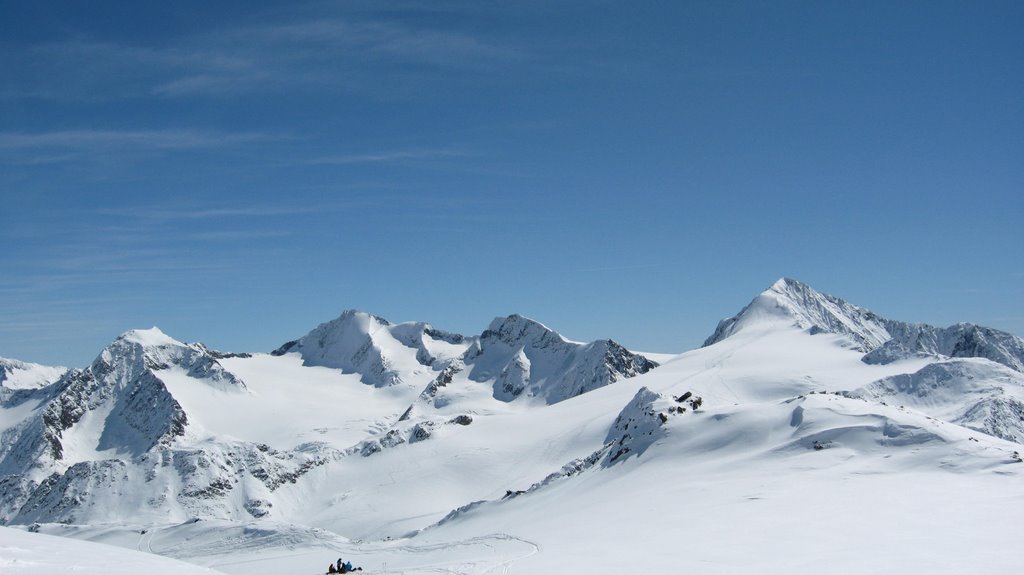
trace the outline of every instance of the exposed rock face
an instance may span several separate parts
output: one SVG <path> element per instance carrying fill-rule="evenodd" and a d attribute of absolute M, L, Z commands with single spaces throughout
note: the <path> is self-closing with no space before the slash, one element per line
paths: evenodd
<path fill-rule="evenodd" d="M 893 338 L 865 356 L 864 361 L 870 363 L 888 363 L 892 361 L 915 356 L 943 356 L 961 358 L 979 357 L 988 359 L 1020 372 L 1024 373 L 1024 340 L 1009 333 L 968 323 L 962 323 L 944 328 L 935 327 L 924 324 L 912 324 L 888 320 L 887 327 Z"/>
<path fill-rule="evenodd" d="M 439 388 L 450 383 L 455 372 L 468 368 L 470 380 L 492 384 L 494 397 L 503 401 L 511 401 L 521 396 L 540 397 L 548 403 L 554 403 L 654 369 L 657 364 L 641 355 L 630 352 L 612 340 L 602 340 L 586 344 L 570 341 L 542 324 L 519 315 L 497 318 L 479 337 L 468 337 L 438 330 L 423 322 L 393 324 L 374 315 L 348 310 L 335 320 L 320 325 L 304 337 L 281 346 L 274 354 L 298 353 L 306 365 L 329 367 L 359 375 L 364 383 L 380 387 L 404 384 L 425 385 L 424 393 L 434 396 Z"/>
<path fill-rule="evenodd" d="M 379 387 L 423 385 L 422 391 L 406 412 L 380 433 L 345 450 L 312 443 L 281 452 L 263 444 L 208 436 L 198 420 L 192 422 L 175 393 L 189 394 L 189 385 L 208 386 L 227 396 L 252 397 L 245 383 L 222 365 L 221 360 L 249 356 L 211 351 L 202 345 L 178 342 L 156 329 L 131 331 L 114 340 L 87 368 L 61 372 L 58 379 L 8 385 L 12 378 L 5 375 L 2 401 L 22 418 L 0 430 L 0 523 L 101 521 L 131 514 L 141 521 L 182 521 L 192 517 L 239 519 L 272 516 L 284 496 L 276 492 L 331 460 L 359 454 L 370 455 L 391 448 L 419 449 L 474 424 L 474 415 L 452 410 L 441 412 L 454 397 L 492 392 L 505 402 L 528 395 L 551 404 L 651 370 L 657 365 L 608 339 L 587 344 L 572 342 L 540 324 L 517 315 L 497 320 L 478 338 L 438 331 L 426 323 L 393 324 L 369 314 L 351 311 L 277 350 L 276 354 L 299 353 L 306 365 L 322 366 L 360 375 L 363 382 Z M 392 389 L 384 393 L 404 393 L 410 390 Z"/>
<path fill-rule="evenodd" d="M 495 319 L 465 355 L 464 361 L 471 369 L 470 378 L 476 381 L 494 381 L 494 397 L 504 401 L 510 401 L 522 395 L 541 398 L 551 404 L 582 394 L 626 378 L 645 373 L 656 367 L 656 363 L 641 355 L 630 352 L 612 340 L 601 340 L 587 344 L 570 341 L 538 322 L 516 315 Z"/>
<path fill-rule="evenodd" d="M 887 363 L 910 357 L 939 356 L 964 358 L 975 357 L 987 358 L 1024 374 L 1024 340 L 1006 332 L 966 323 L 959 324 L 945 328 L 886 319 L 836 297 L 821 293 L 800 282 L 783 277 L 757 297 L 738 314 L 719 323 L 713 335 L 704 342 L 705 347 L 722 341 L 745 327 L 758 324 L 766 319 L 782 319 L 812 333 L 832 333 L 846 337 L 852 348 L 865 353 L 864 361 L 870 363 Z"/>
<path fill-rule="evenodd" d="M 204 449 L 160 446 L 137 458 L 78 462 L 63 473 L 53 473 L 31 489 L 21 506 L 7 518 L 9 523 L 58 522 L 73 523 L 83 516 L 96 520 L 109 516 L 112 521 L 129 509 L 135 516 L 160 521 L 183 521 L 189 517 L 210 517 L 245 520 L 246 516 L 263 517 L 272 512 L 274 492 L 337 456 L 329 450 L 315 450 L 280 452 L 263 445 L 244 442 L 226 442 Z"/>
<path fill-rule="evenodd" d="M 665 436 L 665 427 L 671 417 L 684 412 L 657 393 L 643 387 L 622 410 L 609 430 L 605 440 L 607 454 L 601 465 L 610 466 L 633 455 L 642 455 L 650 445 Z"/>
<path fill-rule="evenodd" d="M 20 510 L 24 505 L 65 516 L 65 510 L 83 498 L 92 481 L 109 482 L 117 467 L 160 448 L 167 448 L 186 433 L 188 418 L 181 406 L 170 393 L 159 375 L 160 371 L 173 367 L 222 390 L 245 391 L 244 383 L 223 368 L 202 344 L 186 344 L 176 341 L 155 329 L 126 332 L 105 349 L 88 368 L 66 372 L 58 381 L 31 392 L 39 407 L 27 413 L 23 420 L 5 429 L 0 446 L 0 484 L 6 486 L 4 499 L 0 503 L 0 518 L 9 519 L 25 516 Z M 63 495 L 55 501 L 52 494 L 58 491 Z"/>

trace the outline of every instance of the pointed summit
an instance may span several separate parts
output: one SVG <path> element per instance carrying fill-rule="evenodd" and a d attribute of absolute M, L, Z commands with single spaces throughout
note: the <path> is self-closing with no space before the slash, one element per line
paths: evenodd
<path fill-rule="evenodd" d="M 883 318 L 868 310 L 851 304 L 839 298 L 819 292 L 804 283 L 788 278 L 781 278 L 753 300 L 735 316 L 721 321 L 712 336 L 705 341 L 704 347 L 710 346 L 746 329 L 762 329 L 775 325 L 787 325 L 815 333 L 830 333 L 845 336 L 854 349 L 865 353 L 864 362 L 883 364 L 911 357 L 978 357 L 985 358 L 1024 373 L 1024 340 L 1006 332 L 967 323 L 941 328 L 925 324 L 916 324 Z"/>
<path fill-rule="evenodd" d="M 825 332 L 847 336 L 857 350 L 865 352 L 871 351 L 890 339 L 884 320 L 873 313 L 830 295 L 822 293 L 799 281 L 783 276 L 753 300 L 737 315 L 720 322 L 713 335 L 704 342 L 705 347 L 721 341 L 742 330 L 757 326 L 781 322 L 816 333 Z"/>

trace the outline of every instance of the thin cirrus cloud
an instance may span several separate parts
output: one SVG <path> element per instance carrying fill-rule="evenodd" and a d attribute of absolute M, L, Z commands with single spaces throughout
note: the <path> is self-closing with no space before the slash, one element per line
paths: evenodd
<path fill-rule="evenodd" d="M 462 32 L 410 28 L 392 23 L 364 22 L 330 19 L 226 30 L 216 35 L 193 39 L 190 47 L 184 50 L 182 56 L 190 62 L 190 70 L 154 87 L 153 93 L 164 96 L 181 96 L 193 94 L 221 94 L 259 88 L 292 88 L 303 85 L 328 86 L 352 90 L 365 90 L 405 74 L 418 67 L 475 69 L 484 70 L 497 61 L 510 61 L 521 57 L 519 50 L 486 42 Z"/>
<path fill-rule="evenodd" d="M 287 139 L 286 136 L 252 132 L 228 132 L 192 129 L 162 129 L 158 130 L 66 130 L 42 132 L 0 132 L 0 164 L 25 167 L 71 163 L 96 157 L 111 151 L 124 152 L 148 151 L 162 153 L 236 147 Z"/>
<path fill-rule="evenodd" d="M 21 132 L 0 132 L 0 150 L 19 150 L 49 148 L 62 148 L 69 149 L 82 148 L 93 149 L 97 146 L 127 146 L 166 149 L 187 149 L 215 147 L 270 140 L 274 138 L 266 134 L 256 133 L 237 133 L 194 130 L 170 129 L 172 130 L 69 130 L 31 133 Z"/>
<path fill-rule="evenodd" d="M 440 148 L 436 149 L 418 149 L 396 150 L 381 152 L 357 154 L 346 154 L 334 156 L 325 156 L 306 159 L 296 162 L 296 164 L 307 165 L 345 165 L 391 163 L 405 163 L 439 161 L 469 157 L 471 154 L 463 150 L 447 148 Z"/>
<path fill-rule="evenodd" d="M 158 205 L 136 205 L 124 207 L 107 207 L 94 209 L 94 213 L 101 216 L 110 216 L 123 219 L 173 221 L 251 218 L 269 218 L 310 215 L 387 204 L 387 200 L 376 195 L 364 194 L 357 194 L 346 199 L 301 205 L 254 204 L 241 206 L 184 205 L 180 206 Z"/>
<path fill-rule="evenodd" d="M 141 97 L 221 96 L 270 89 L 293 89 L 300 86 L 329 87 L 352 90 L 370 90 L 386 86 L 398 77 L 413 75 L 418 68 L 491 69 L 497 62 L 510 62 L 522 57 L 522 50 L 485 41 L 465 32 L 414 27 L 397 23 L 330 18 L 275 24 L 260 24 L 231 27 L 180 38 L 163 46 L 145 46 L 77 39 L 31 46 L 4 54 L 13 65 L 0 73 L 5 89 L 0 89 L 0 98 L 32 97 L 59 100 L 104 100 Z"/>
<path fill-rule="evenodd" d="M 180 209 L 157 206 L 143 206 L 123 208 L 104 208 L 96 210 L 96 214 L 111 216 L 158 220 L 197 220 L 244 217 L 270 217 L 296 215 L 317 213 L 331 208 L 319 204 L 318 206 L 254 206 L 231 208 L 214 208 Z"/>

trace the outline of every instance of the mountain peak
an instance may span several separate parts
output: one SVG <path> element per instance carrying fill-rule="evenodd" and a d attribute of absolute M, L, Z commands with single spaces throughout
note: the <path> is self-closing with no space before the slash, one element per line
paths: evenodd
<path fill-rule="evenodd" d="M 846 336 L 856 349 L 865 352 L 871 351 L 890 339 L 884 320 L 868 310 L 853 305 L 841 299 L 818 291 L 795 279 L 782 277 L 755 298 L 738 314 L 719 323 L 714 334 L 704 342 L 705 347 L 718 342 L 738 332 L 752 327 L 781 322 L 816 333 L 827 332 Z"/>
<path fill-rule="evenodd" d="M 68 371 L 66 367 L 54 366 L 48 366 L 0 357 L 0 402 L 4 400 L 4 395 L 12 390 L 21 389 L 34 389 L 42 387 L 56 381 Z"/>
<path fill-rule="evenodd" d="M 356 321 L 365 322 L 374 321 L 383 325 L 388 326 L 393 325 L 389 321 L 379 316 L 359 310 L 350 308 L 343 311 L 339 317 L 335 320 L 336 322 L 351 321 Z"/>
<path fill-rule="evenodd" d="M 138 344 L 144 347 L 179 346 L 184 346 L 185 344 L 169 336 L 157 327 L 154 326 L 148 329 L 136 329 L 130 330 L 120 335 L 116 340 L 120 340 Z"/>
<path fill-rule="evenodd" d="M 430 367 L 439 358 L 456 357 L 466 351 L 462 336 L 439 331 L 422 322 L 392 323 L 380 317 L 349 308 L 334 320 L 321 324 L 301 338 L 285 343 L 271 354 L 278 355 L 295 352 L 301 356 L 305 365 L 339 369 L 346 373 L 359 373 L 364 383 L 380 387 L 412 382 L 432 374 Z"/>
<path fill-rule="evenodd" d="M 768 289 L 777 291 L 782 290 L 790 286 L 805 286 L 807 285 L 795 279 L 789 277 L 783 276 L 774 282 Z"/>
<path fill-rule="evenodd" d="M 497 317 L 490 324 L 488 328 L 480 337 L 485 339 L 493 337 L 510 345 L 519 345 L 527 341 L 534 341 L 542 339 L 565 342 L 570 342 L 557 332 L 537 321 L 518 314 L 512 314 L 505 317 Z"/>
<path fill-rule="evenodd" d="M 887 363 L 914 356 L 982 357 L 1024 373 L 1024 340 L 1009 333 L 969 323 L 960 323 L 943 329 L 925 324 L 915 324 L 883 318 L 868 310 L 851 304 L 839 298 L 820 292 L 797 280 L 782 277 L 760 294 L 737 315 L 721 321 L 712 336 L 705 341 L 704 346 L 710 346 L 744 330 L 783 323 L 814 333 L 830 333 L 844 336 L 854 349 L 865 353 L 863 360 L 868 363 Z"/>
<path fill-rule="evenodd" d="M 477 341 L 478 349 L 465 357 L 466 364 L 473 366 L 469 378 L 478 381 L 494 380 L 494 398 L 504 401 L 511 401 L 523 395 L 539 398 L 550 404 L 555 403 L 648 371 L 658 365 L 641 355 L 632 353 L 611 340 L 600 340 L 586 344 L 569 340 L 541 323 L 518 314 L 495 318 Z"/>
<path fill-rule="evenodd" d="M 800 293 L 810 291 L 819 293 L 807 284 L 795 279 L 787 277 L 781 277 L 770 286 L 765 292 L 772 292 L 782 294 Z"/>

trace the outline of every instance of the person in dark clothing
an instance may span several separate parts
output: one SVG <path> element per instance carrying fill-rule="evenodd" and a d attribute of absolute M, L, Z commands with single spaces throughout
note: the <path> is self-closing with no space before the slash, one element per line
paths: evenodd
<path fill-rule="evenodd" d="M 332 564 L 329 564 L 329 568 L 327 571 L 328 574 L 333 574 L 338 572 L 336 567 L 334 563 L 330 563 Z"/>

